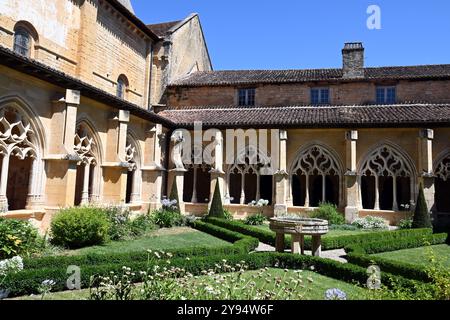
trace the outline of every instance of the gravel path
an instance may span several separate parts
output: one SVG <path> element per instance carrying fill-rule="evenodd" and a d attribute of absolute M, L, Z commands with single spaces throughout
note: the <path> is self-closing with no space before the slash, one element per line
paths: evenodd
<path fill-rule="evenodd" d="M 347 263 L 347 260 L 343 257 L 347 254 L 346 253 L 344 249 L 339 249 L 335 250 L 332 250 L 322 251 L 321 257 L 326 258 L 328 258 L 339 262 L 346 263 Z M 275 248 L 274 247 L 260 242 L 258 247 L 257 247 L 255 251 L 260 252 L 274 252 Z M 311 251 L 305 250 L 305 254 L 307 255 L 311 255 Z M 286 250 L 286 252 L 290 252 L 290 250 Z"/>

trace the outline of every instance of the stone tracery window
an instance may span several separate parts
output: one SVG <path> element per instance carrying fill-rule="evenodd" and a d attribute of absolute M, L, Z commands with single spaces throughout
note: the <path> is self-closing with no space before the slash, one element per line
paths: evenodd
<path fill-rule="evenodd" d="M 385 210 L 392 210 L 397 211 L 403 208 L 407 208 L 413 201 L 413 186 L 412 182 L 413 172 L 411 167 L 400 153 L 393 148 L 387 145 L 383 145 L 370 153 L 367 157 L 360 171 L 361 177 L 361 191 L 362 205 L 364 209 Z"/>
<path fill-rule="evenodd" d="M 437 212 L 442 213 L 450 213 L 450 160 L 450 154 L 446 154 L 438 163 L 435 169 L 435 198 L 436 208 Z"/>
<path fill-rule="evenodd" d="M 298 206 L 311 207 L 315 207 L 324 202 L 330 202 L 338 205 L 340 196 L 340 181 L 341 169 L 335 157 L 325 148 L 319 145 L 313 145 L 299 153 L 293 164 L 292 168 L 290 172 L 293 205 Z"/>
<path fill-rule="evenodd" d="M 273 182 L 270 159 L 257 151 L 255 147 L 249 146 L 237 156 L 234 163 L 229 166 L 227 173 L 227 192 L 225 199 L 231 203 L 242 204 L 250 203 L 252 201 L 257 201 L 261 199 L 269 200 L 270 204 L 272 201 Z"/>
<path fill-rule="evenodd" d="M 82 123 L 77 126 L 77 127 L 74 139 L 74 150 L 80 159 L 77 168 L 77 172 L 75 200 L 75 205 L 85 205 L 91 202 L 99 202 L 100 192 L 99 182 L 101 173 L 99 169 L 99 155 L 98 146 L 91 132 L 86 124 Z"/>
<path fill-rule="evenodd" d="M 3 213 L 9 210 L 15 210 L 35 207 L 43 202 L 43 185 L 44 181 L 43 164 L 41 151 L 37 137 L 26 114 L 20 110 L 14 107 L 8 106 L 0 109 L 0 146 L 1 164 L 0 199 L 0 209 Z"/>

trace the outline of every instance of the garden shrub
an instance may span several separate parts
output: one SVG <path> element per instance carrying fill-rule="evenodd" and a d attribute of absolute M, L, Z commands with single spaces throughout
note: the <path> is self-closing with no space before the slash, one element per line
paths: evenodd
<path fill-rule="evenodd" d="M 172 258 L 171 266 L 182 268 L 193 275 L 201 275 L 204 270 L 213 269 L 225 259 L 229 265 L 235 265 L 245 261 L 251 271 L 267 267 L 294 269 L 308 269 L 312 267 L 320 274 L 343 281 L 354 282 L 364 285 L 367 281 L 367 269 L 353 264 L 344 264 L 333 260 L 310 256 L 275 253 L 256 253 L 251 255 L 247 254 L 219 255 L 194 257 L 190 259 L 182 258 Z M 43 280 L 50 279 L 55 281 L 54 291 L 61 291 L 65 289 L 67 279 L 66 266 L 58 266 L 60 267 L 25 270 L 19 273 L 10 275 L 5 279 L 4 286 L 9 288 L 11 297 L 38 293 L 39 288 Z M 111 272 L 120 273 L 124 265 L 120 263 L 107 263 L 96 265 L 85 265 L 81 274 L 81 288 L 88 288 L 92 276 L 108 276 Z M 135 283 L 142 282 L 142 274 L 136 271 L 150 270 L 160 262 L 150 259 L 146 261 L 131 261 L 125 265 L 134 271 L 131 281 Z M 401 277 L 383 273 L 381 277 L 381 282 L 389 286 L 393 280 L 405 287 L 426 286 L 416 281 L 405 279 Z"/>
<path fill-rule="evenodd" d="M 246 218 L 244 222 L 245 224 L 250 225 L 256 226 L 259 225 L 263 225 L 266 220 L 267 220 L 265 216 L 261 213 L 256 213 L 258 214 L 251 215 L 247 217 Z"/>
<path fill-rule="evenodd" d="M 322 219 L 328 221 L 330 225 L 341 225 L 345 223 L 345 219 L 343 215 L 342 214 L 338 212 L 336 205 L 329 203 L 320 203 L 319 208 L 315 209 L 311 215 L 312 218 Z"/>
<path fill-rule="evenodd" d="M 161 208 L 161 209 L 153 211 L 151 215 L 153 220 L 156 225 L 162 228 L 172 228 L 178 226 L 182 226 L 184 222 L 184 220 L 182 214 L 178 211 L 166 208 Z"/>
<path fill-rule="evenodd" d="M 180 203 L 177 185 L 176 180 L 174 180 L 172 186 L 171 192 L 169 198 L 169 199 L 171 202 L 171 207 L 172 211 L 176 212 L 181 213 L 179 205 Z"/>
<path fill-rule="evenodd" d="M 132 236 L 137 237 L 142 235 L 149 231 L 154 230 L 155 228 L 155 224 L 151 214 L 147 213 L 145 214 L 141 214 L 136 217 L 129 222 L 129 229 Z"/>
<path fill-rule="evenodd" d="M 28 255 L 37 251 L 44 245 L 45 240 L 40 237 L 37 230 L 30 222 L 22 220 L 0 218 L 0 259 L 10 258 L 17 255 Z"/>
<path fill-rule="evenodd" d="M 110 239 L 108 236 L 111 225 L 107 215 L 103 209 L 91 207 L 78 207 L 60 210 L 51 221 L 51 228 L 52 242 L 53 244 L 73 249 L 96 245 L 102 244 Z"/>
<path fill-rule="evenodd" d="M 130 217 L 130 213 L 128 209 L 122 207 L 116 206 L 112 206 L 103 209 L 103 210 L 108 218 L 110 225 L 108 234 L 110 239 L 114 241 L 122 240 L 131 235 L 130 224 L 131 220 Z"/>
<path fill-rule="evenodd" d="M 414 233 L 407 237 L 406 237 L 381 241 L 375 241 L 352 245 L 347 246 L 345 249 L 348 255 L 347 259 L 351 263 L 365 267 L 374 264 L 378 265 L 383 271 L 402 276 L 403 277 L 423 281 L 429 281 L 431 280 L 425 269 L 419 265 L 398 261 L 376 256 L 372 256 L 372 254 L 420 247 L 426 244 L 432 245 L 445 243 L 448 235 L 444 233 L 440 234 L 432 234 L 430 233 L 426 235 Z"/>
<path fill-rule="evenodd" d="M 425 199 L 423 187 L 421 184 L 420 186 L 418 198 L 416 205 L 415 212 L 413 218 L 412 228 L 431 228 L 432 226 L 430 216 Z"/>
<path fill-rule="evenodd" d="M 208 217 L 222 218 L 223 219 L 225 218 L 224 209 L 222 204 L 222 200 L 220 192 L 219 182 L 218 178 L 216 181 L 213 198 L 211 204 L 210 211 L 209 209 Z"/>
<path fill-rule="evenodd" d="M 234 216 L 233 215 L 228 209 L 224 209 L 224 219 L 229 221 L 233 221 L 234 220 Z"/>
<path fill-rule="evenodd" d="M 402 221 L 401 219 L 397 225 L 399 229 L 412 229 L 413 220 L 411 219 L 402 219 Z"/>
<path fill-rule="evenodd" d="M 384 219 L 380 217 L 367 216 L 363 218 L 358 218 L 353 221 L 352 225 L 357 227 L 358 228 L 367 230 L 380 229 L 388 229 L 388 222 Z"/>

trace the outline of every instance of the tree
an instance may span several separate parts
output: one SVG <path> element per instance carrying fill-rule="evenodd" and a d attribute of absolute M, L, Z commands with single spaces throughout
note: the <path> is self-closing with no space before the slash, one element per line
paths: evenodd
<path fill-rule="evenodd" d="M 216 182 L 214 193 L 211 205 L 208 216 L 211 217 L 219 218 L 224 219 L 225 217 L 224 210 L 223 208 L 221 194 L 220 195 L 219 179 L 217 179 Z"/>
<path fill-rule="evenodd" d="M 177 201 L 174 203 L 176 204 L 172 206 L 173 210 L 174 211 L 180 213 L 180 209 L 178 192 L 176 180 L 174 180 L 172 186 L 171 192 L 170 195 L 169 200 L 173 201 Z"/>
<path fill-rule="evenodd" d="M 420 185 L 419 193 L 414 215 L 413 219 L 412 228 L 431 228 L 432 226 L 430 216 L 425 199 L 423 187 L 424 186 Z"/>

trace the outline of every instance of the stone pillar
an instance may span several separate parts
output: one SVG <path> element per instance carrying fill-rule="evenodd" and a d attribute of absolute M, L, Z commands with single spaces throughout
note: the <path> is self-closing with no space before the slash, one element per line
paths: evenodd
<path fill-rule="evenodd" d="M 215 147 L 215 154 L 213 168 L 210 172 L 211 182 L 210 187 L 210 191 L 209 206 L 211 205 L 216 186 L 218 180 L 219 186 L 220 194 L 222 198 L 222 203 L 227 204 L 226 202 L 230 200 L 225 198 L 228 194 L 228 185 L 226 186 L 227 190 L 225 190 L 225 173 L 223 170 L 223 135 L 221 131 L 215 131 L 214 141 L 216 142 Z"/>
<path fill-rule="evenodd" d="M 319 235 L 313 235 L 312 238 L 312 255 L 315 256 L 320 257 L 321 253 L 321 236 Z"/>
<path fill-rule="evenodd" d="M 198 202 L 197 195 L 197 189 L 196 191 L 197 183 L 197 177 L 198 167 L 194 165 L 193 170 L 193 181 L 192 190 L 193 190 L 191 199 L 191 203 L 196 203 Z"/>
<path fill-rule="evenodd" d="M 150 208 L 151 210 L 160 208 L 161 204 L 163 181 L 163 174 L 166 170 L 161 162 L 163 149 L 165 151 L 166 140 L 162 125 L 158 124 L 154 124 L 147 130 L 144 153 L 144 164 L 142 168 L 142 203 Z"/>
<path fill-rule="evenodd" d="M 81 201 L 81 205 L 85 205 L 89 204 L 89 187 L 90 171 L 90 167 L 89 163 L 84 163 L 84 172 L 83 183 Z"/>
<path fill-rule="evenodd" d="M 44 164 L 43 160 L 38 157 L 33 160 L 29 183 L 29 192 L 28 190 L 26 209 L 30 210 L 37 209 L 41 209 L 44 205 L 44 198 L 43 194 L 45 179 L 45 175 Z"/>
<path fill-rule="evenodd" d="M 354 130 L 346 131 L 346 172 L 344 178 L 344 185 L 346 190 L 345 217 L 346 221 L 350 223 L 356 218 L 358 217 L 358 211 L 361 206 L 359 196 L 358 176 L 357 171 L 356 156 L 356 152 L 358 136 L 358 131 Z"/>
<path fill-rule="evenodd" d="M 170 196 L 173 184 L 176 183 L 177 187 L 178 193 L 179 206 L 181 213 L 185 213 L 185 204 L 183 200 L 184 192 L 184 175 L 187 170 L 179 168 L 174 168 L 176 169 L 169 170 L 169 182 L 168 187 L 169 185 L 168 191 L 167 191 L 170 198 Z"/>
<path fill-rule="evenodd" d="M 7 212 L 8 210 L 8 202 L 6 194 L 7 190 L 7 184 L 9 169 L 9 162 L 10 158 L 8 154 L 5 154 L 3 157 L 2 163 L 0 183 L 0 212 Z"/>
<path fill-rule="evenodd" d="M 276 252 L 278 252 L 283 253 L 285 248 L 285 237 L 284 233 L 276 233 Z"/>
<path fill-rule="evenodd" d="M 422 184 L 424 189 L 424 194 L 428 209 L 431 211 L 435 211 L 435 192 L 434 179 L 433 160 L 432 151 L 434 135 L 434 131 L 431 129 L 421 129 L 419 136 L 419 177 L 418 182 Z M 411 196 L 414 201 L 416 201 L 416 190 L 412 190 L 412 194 Z"/>
<path fill-rule="evenodd" d="M 275 188 L 275 195 L 274 216 L 281 216 L 287 214 L 287 200 L 288 196 L 287 192 L 291 189 L 287 187 L 288 182 L 287 163 L 287 140 L 288 138 L 286 130 L 280 130 L 278 140 L 279 146 L 278 153 L 274 156 L 278 156 L 278 166 L 277 170 L 274 174 Z M 274 140 L 271 142 L 274 143 Z"/>
<path fill-rule="evenodd" d="M 80 103 L 80 91 L 67 89 L 64 97 L 60 97 L 54 100 L 52 106 L 52 113 L 50 127 L 49 151 L 47 157 L 44 159 L 47 163 L 46 172 L 47 170 L 46 202 L 48 206 L 57 207 L 65 207 L 74 205 L 75 197 L 75 187 L 76 183 L 77 163 L 81 160 L 74 150 L 74 140 L 76 131 L 77 109 Z"/>
<path fill-rule="evenodd" d="M 126 161 L 126 141 L 130 112 L 125 110 L 119 110 L 119 113 L 114 113 L 108 124 L 106 155 L 106 162 L 102 164 L 103 170 L 103 174 L 104 188 L 103 199 L 106 203 L 121 204 L 125 203 L 126 198 L 126 194 L 128 171 L 129 165 Z"/>

